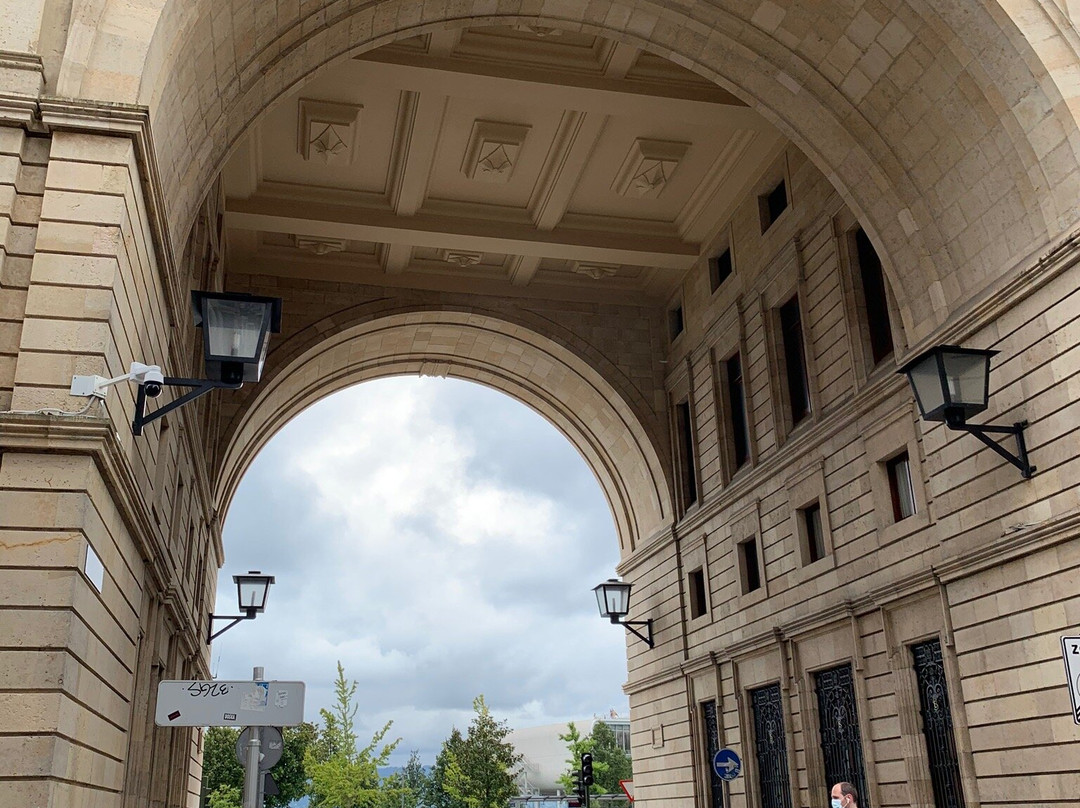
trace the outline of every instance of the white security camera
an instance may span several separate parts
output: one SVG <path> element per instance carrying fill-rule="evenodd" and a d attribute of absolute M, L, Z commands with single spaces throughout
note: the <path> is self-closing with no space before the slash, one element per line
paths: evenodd
<path fill-rule="evenodd" d="M 159 366 L 133 362 L 129 369 L 129 379 L 142 386 L 147 396 L 153 398 L 160 396 L 163 388 L 164 378 L 162 370 Z"/>

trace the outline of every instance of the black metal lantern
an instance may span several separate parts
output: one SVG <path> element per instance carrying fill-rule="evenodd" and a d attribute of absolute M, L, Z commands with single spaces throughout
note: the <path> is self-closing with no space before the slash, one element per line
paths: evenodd
<path fill-rule="evenodd" d="M 990 359 L 998 351 L 967 348 L 950 345 L 942 345 L 931 349 L 904 365 L 900 372 L 907 374 L 923 418 L 932 421 L 956 421 L 962 423 L 969 417 L 985 410 L 988 405 Z"/>
<path fill-rule="evenodd" d="M 281 299 L 243 294 L 217 293 L 192 291 L 195 326 L 202 326 L 203 334 L 206 374 L 209 379 L 230 384 L 259 381 L 268 349 L 270 333 L 279 333 L 281 328 Z"/>
<path fill-rule="evenodd" d="M 256 570 L 243 575 L 234 575 L 233 580 L 237 587 L 239 609 L 243 611 L 260 613 L 265 610 L 269 589 L 275 581 L 275 577 L 271 575 L 265 575 Z"/>
<path fill-rule="evenodd" d="M 967 418 L 987 410 L 988 405 L 990 360 L 998 351 L 968 348 L 952 345 L 941 345 L 930 349 L 905 364 L 899 371 L 907 376 L 923 419 L 930 421 L 943 421 L 951 429 L 969 432 L 1002 457 L 1019 468 L 1024 478 L 1030 478 L 1036 469 L 1028 460 L 1023 431 L 1028 422 L 1017 422 L 1010 426 L 967 424 Z M 1019 452 L 1015 456 L 987 435 L 990 434 L 1015 435 Z"/>
<path fill-rule="evenodd" d="M 270 586 L 275 583 L 275 577 L 271 575 L 265 575 L 257 571 L 250 571 L 246 574 L 234 575 L 233 580 L 237 587 L 238 606 L 242 614 L 238 615 L 209 615 L 207 638 L 207 644 L 243 620 L 253 619 L 265 610 Z M 217 632 L 213 632 L 213 624 L 214 620 L 232 620 L 229 624 Z"/>
<path fill-rule="evenodd" d="M 611 623 L 624 626 L 630 632 L 648 644 L 650 648 L 654 647 L 651 618 L 643 621 L 629 621 L 625 619 L 629 611 L 631 584 L 612 578 L 598 585 L 593 590 L 596 597 L 601 616 L 610 620 Z M 646 631 L 645 635 L 636 630 L 633 626 L 646 626 Z"/>

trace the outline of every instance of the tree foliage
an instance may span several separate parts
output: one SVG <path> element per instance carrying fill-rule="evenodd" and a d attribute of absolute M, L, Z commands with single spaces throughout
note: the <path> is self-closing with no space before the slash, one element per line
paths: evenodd
<path fill-rule="evenodd" d="M 559 782 L 570 794 L 575 789 L 570 775 L 579 769 L 581 754 L 587 752 L 593 753 L 594 784 L 590 788 L 591 794 L 622 794 L 620 780 L 632 778 L 632 765 L 629 756 L 618 746 L 614 732 L 610 726 L 602 721 L 595 721 L 591 734 L 583 738 L 573 722 L 569 722 L 567 733 L 558 735 L 560 739 L 566 743 L 569 754 L 567 762 L 568 770 L 559 778 Z"/>
<path fill-rule="evenodd" d="M 444 743 L 436 762 L 432 777 L 434 804 L 435 808 L 503 808 L 516 792 L 514 777 L 522 759 L 506 739 L 511 731 L 506 723 L 495 720 L 481 695 L 472 702 L 475 714 L 464 737 L 456 728 Z"/>
<path fill-rule="evenodd" d="M 235 799 L 238 806 L 242 801 L 244 768 L 235 757 L 235 746 L 241 730 L 229 727 L 211 727 L 206 730 L 203 740 L 202 808 L 229 808 L 230 794 L 234 791 L 242 796 Z M 283 747 L 281 760 L 270 770 L 280 794 L 266 797 L 265 805 L 269 808 L 286 808 L 307 793 L 307 776 L 304 770 L 305 751 L 316 737 L 316 726 L 306 722 L 296 727 L 282 728 Z M 218 803 L 215 807 L 212 797 L 216 794 Z"/>
<path fill-rule="evenodd" d="M 387 722 L 363 749 L 358 749 L 354 721 L 358 706 L 354 702 L 358 682 L 346 680 L 342 665 L 339 661 L 335 690 L 336 701 L 332 710 L 320 709 L 322 725 L 305 755 L 304 766 L 308 779 L 312 806 L 328 808 L 377 808 L 400 805 L 400 795 L 383 788 L 377 768 L 385 765 L 401 739 L 383 743 L 393 722 Z"/>

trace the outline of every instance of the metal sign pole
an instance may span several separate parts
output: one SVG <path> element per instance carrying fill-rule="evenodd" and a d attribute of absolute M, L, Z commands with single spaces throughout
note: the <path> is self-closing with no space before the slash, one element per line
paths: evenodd
<path fill-rule="evenodd" d="M 261 794 L 262 786 L 262 773 L 260 768 L 261 754 L 261 734 L 256 728 L 251 731 L 251 738 L 248 744 L 246 761 L 242 808 L 262 808 Z M 264 677 L 264 667 L 253 667 L 253 681 L 261 681 Z"/>

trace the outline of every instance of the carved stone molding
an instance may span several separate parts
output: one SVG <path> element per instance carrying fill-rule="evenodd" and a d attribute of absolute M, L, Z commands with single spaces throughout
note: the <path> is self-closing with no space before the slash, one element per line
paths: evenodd
<path fill-rule="evenodd" d="M 294 239 L 296 247 L 301 250 L 313 253 L 320 256 L 338 252 L 344 252 L 347 240 L 314 236 L 308 236 L 294 235 Z"/>
<path fill-rule="evenodd" d="M 486 182 L 500 184 L 509 182 L 517 162 L 520 150 L 531 127 L 523 125 L 477 120 L 474 124 L 462 165 L 462 171 L 468 178 Z"/>
<path fill-rule="evenodd" d="M 359 120 L 363 106 L 307 99 L 300 99 L 298 106 L 298 130 L 297 149 L 306 161 L 317 157 L 329 164 L 349 164 L 354 160 Z"/>
<path fill-rule="evenodd" d="M 597 280 L 615 275 L 618 271 L 619 265 L 610 263 L 592 262 L 575 262 L 571 265 L 571 269 L 574 273 L 584 275 L 593 279 Z"/>
<path fill-rule="evenodd" d="M 441 259 L 446 262 L 462 267 L 474 266 L 480 263 L 483 254 L 480 252 L 455 249 L 444 249 L 441 253 Z"/>
<path fill-rule="evenodd" d="M 644 198 L 656 198 L 660 196 L 691 144 L 680 142 L 652 140 L 639 138 L 635 141 L 614 180 L 611 188 L 621 196 Z"/>

